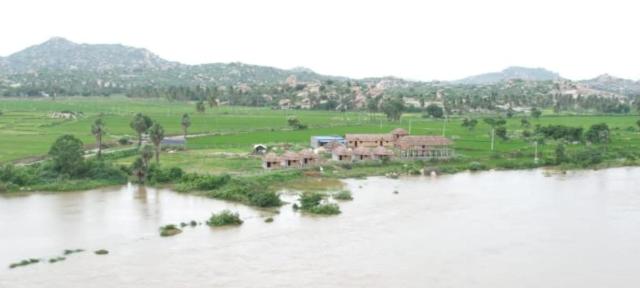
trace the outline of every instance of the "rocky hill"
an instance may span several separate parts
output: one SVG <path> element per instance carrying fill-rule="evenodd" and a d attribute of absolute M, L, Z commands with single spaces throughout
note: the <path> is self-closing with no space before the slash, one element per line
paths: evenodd
<path fill-rule="evenodd" d="M 196 65 L 187 65 L 166 60 L 145 49 L 130 47 L 118 44 L 78 44 L 57 36 L 39 45 L 32 46 L 0 60 L 0 75 L 18 85 L 26 83 L 36 86 L 49 85 L 45 83 L 77 81 L 99 86 L 103 85 L 121 87 L 152 85 L 212 85 L 265 84 L 282 83 L 291 75 L 302 81 L 321 81 L 329 79 L 342 80 L 347 78 L 320 75 L 306 68 L 297 68 L 290 70 L 239 63 L 219 63 Z"/>
<path fill-rule="evenodd" d="M 608 74 L 603 74 L 595 78 L 582 81 L 579 83 L 594 90 L 606 91 L 607 92 L 630 96 L 640 96 L 640 81 L 636 81 L 615 77 Z"/>
<path fill-rule="evenodd" d="M 106 71 L 113 70 L 132 71 L 148 69 L 153 70 L 163 70 L 180 67 L 181 64 L 165 60 L 145 49 L 125 46 L 118 44 L 78 44 L 59 37 L 55 37 L 41 44 L 29 47 L 5 58 L 3 72 L 12 74 L 21 73 L 31 73 L 44 70 L 63 71 Z"/>
<path fill-rule="evenodd" d="M 454 81 L 454 83 L 459 84 L 481 85 L 486 84 L 494 84 L 503 81 L 517 79 L 528 81 L 540 81 L 557 80 L 561 79 L 560 75 L 554 72 L 541 68 L 534 68 L 520 67 L 512 66 L 514 67 L 509 67 L 499 72 L 496 72 L 481 74 Z"/>

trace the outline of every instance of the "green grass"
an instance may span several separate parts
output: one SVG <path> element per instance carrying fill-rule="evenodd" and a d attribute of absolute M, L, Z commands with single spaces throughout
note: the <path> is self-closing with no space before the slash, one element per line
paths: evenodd
<path fill-rule="evenodd" d="M 160 159 L 164 167 L 178 166 L 188 172 L 208 174 L 259 175 L 266 173 L 262 170 L 260 158 L 248 155 L 252 145 L 259 143 L 274 144 L 293 144 L 299 147 L 307 146 L 311 135 L 343 135 L 347 133 L 385 133 L 399 126 L 418 135 L 442 135 L 445 124 L 442 120 L 420 118 L 420 114 L 405 114 L 399 122 L 388 122 L 379 114 L 371 121 L 364 112 L 302 111 L 292 110 L 288 111 L 243 107 L 220 107 L 209 109 L 204 113 L 196 113 L 194 103 L 169 101 L 162 99 L 132 99 L 115 97 L 85 97 L 59 98 L 54 101 L 47 99 L 0 99 L 0 110 L 4 112 L 0 119 L 0 163 L 45 156 L 54 139 L 64 134 L 73 134 L 83 140 L 89 148 L 95 142 L 89 130 L 92 122 L 100 115 L 104 118 L 108 133 L 105 140 L 114 145 L 121 136 L 136 138 L 128 123 L 135 113 L 142 112 L 164 125 L 167 135 L 181 135 L 180 118 L 183 113 L 191 113 L 192 123 L 189 133 L 206 135 L 188 139 L 188 150 L 171 153 L 163 152 Z M 442 170 L 453 171 L 479 168 L 469 167 L 469 162 L 478 162 L 483 169 L 502 167 L 528 168 L 532 166 L 534 146 L 520 137 L 524 129 L 520 125 L 520 118 L 507 119 L 508 133 L 511 139 L 507 141 L 496 140 L 495 152 L 490 151 L 490 127 L 478 117 L 479 123 L 473 131 L 461 127 L 461 118 L 451 118 L 446 124 L 445 135 L 455 141 L 454 147 L 459 157 L 455 162 L 437 164 Z M 604 122 L 610 125 L 612 142 L 608 148 L 611 153 L 627 151 L 640 151 L 640 136 L 636 124 L 638 116 L 552 115 L 530 120 L 532 126 L 555 124 L 587 128 L 593 124 Z M 354 165 L 354 169 L 336 168 L 339 175 L 346 177 L 364 176 L 403 169 L 403 163 L 392 163 L 383 167 L 372 165 Z M 65 110 L 82 112 L 84 117 L 74 120 L 51 119 L 49 113 Z M 288 127 L 287 118 L 293 114 L 310 128 L 303 130 L 292 130 Z M 550 142 L 539 147 L 541 157 L 552 157 L 556 143 Z M 569 154 L 584 148 L 584 144 L 570 145 L 565 146 Z M 128 156 L 116 160 L 118 164 L 129 165 L 136 156 Z"/>

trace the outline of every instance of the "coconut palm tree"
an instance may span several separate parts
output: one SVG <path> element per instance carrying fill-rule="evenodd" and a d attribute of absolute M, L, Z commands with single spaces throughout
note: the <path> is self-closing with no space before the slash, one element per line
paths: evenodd
<path fill-rule="evenodd" d="M 186 113 L 182 115 L 181 122 L 181 127 L 182 127 L 185 140 L 186 142 L 186 138 L 188 133 L 188 129 L 191 125 L 191 120 L 189 114 Z"/>
<path fill-rule="evenodd" d="M 150 140 L 151 140 L 155 147 L 155 153 L 156 163 L 159 163 L 159 157 L 161 145 L 161 143 L 164 138 L 164 131 L 163 127 L 159 124 L 158 123 L 154 123 L 148 131 Z"/>
<path fill-rule="evenodd" d="M 142 134 L 148 130 L 151 126 L 153 122 L 149 117 L 141 113 L 139 113 L 135 115 L 130 124 L 130 127 L 137 133 L 138 137 L 138 147 L 140 147 L 142 143 Z"/>
<path fill-rule="evenodd" d="M 97 146 L 98 148 L 97 157 L 101 157 L 102 143 L 102 136 L 106 134 L 105 129 L 105 125 L 104 121 L 100 118 L 97 118 L 92 125 L 91 130 L 92 136 L 93 134 L 96 139 Z"/>

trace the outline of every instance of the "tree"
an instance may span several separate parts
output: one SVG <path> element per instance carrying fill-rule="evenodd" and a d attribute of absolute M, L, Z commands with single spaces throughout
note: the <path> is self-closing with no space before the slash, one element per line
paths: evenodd
<path fill-rule="evenodd" d="M 142 157 L 139 157 L 132 163 L 131 168 L 132 174 L 136 176 L 138 179 L 138 183 L 144 183 L 144 180 L 146 177 L 148 169 L 148 166 L 146 166 Z"/>
<path fill-rule="evenodd" d="M 142 160 L 145 168 L 148 168 L 150 164 L 150 160 L 153 158 L 155 151 L 154 147 L 151 145 L 145 144 L 139 149 L 140 157 Z"/>
<path fill-rule="evenodd" d="M 512 118 L 514 116 L 515 112 L 515 110 L 511 107 L 510 106 L 507 110 L 506 115 L 507 118 Z"/>
<path fill-rule="evenodd" d="M 495 135 L 497 136 L 504 141 L 508 140 L 507 132 L 507 128 L 504 126 L 500 126 L 495 129 Z"/>
<path fill-rule="evenodd" d="M 636 123 L 640 130 L 640 120 L 636 120 L 638 121 Z"/>
<path fill-rule="evenodd" d="M 609 143 L 610 139 L 609 138 L 609 133 L 610 131 L 608 125 L 606 123 L 602 123 L 598 124 L 593 124 L 585 134 L 585 137 L 589 142 L 597 144 L 605 144 Z"/>
<path fill-rule="evenodd" d="M 182 127 L 185 140 L 186 142 L 186 138 L 188 133 L 188 129 L 191 125 L 191 120 L 189 114 L 186 113 L 182 115 L 181 122 L 181 127 Z"/>
<path fill-rule="evenodd" d="M 97 147 L 98 148 L 97 157 L 101 157 L 102 143 L 102 137 L 106 134 L 105 129 L 105 124 L 101 118 L 97 118 L 92 125 L 91 130 L 92 136 L 93 134 L 96 139 Z"/>
<path fill-rule="evenodd" d="M 153 122 L 149 117 L 141 113 L 137 113 L 134 117 L 130 124 L 130 127 L 137 133 L 138 137 L 138 147 L 140 147 L 142 143 L 142 134 L 144 133 L 152 126 Z"/>
<path fill-rule="evenodd" d="M 161 145 L 161 143 L 164 138 L 164 131 L 163 127 L 159 124 L 158 123 L 154 123 L 149 130 L 149 135 L 150 139 L 154 145 L 155 147 L 155 153 L 156 163 L 159 163 L 159 157 Z"/>
<path fill-rule="evenodd" d="M 556 146 L 555 150 L 556 164 L 560 164 L 567 161 L 566 151 L 565 150 L 565 146 L 561 143 L 560 143 Z"/>
<path fill-rule="evenodd" d="M 200 100 L 196 103 L 196 111 L 200 113 L 204 113 L 205 111 L 205 106 L 204 101 Z"/>
<path fill-rule="evenodd" d="M 307 128 L 307 125 L 303 124 L 296 116 L 290 116 L 287 120 L 289 126 L 291 127 L 295 130 L 303 130 Z"/>
<path fill-rule="evenodd" d="M 72 176 L 76 175 L 84 161 L 84 156 L 83 142 L 72 135 L 63 135 L 58 138 L 51 147 L 48 154 L 53 160 L 53 166 L 54 170 L 62 174 L 66 174 Z"/>
<path fill-rule="evenodd" d="M 443 108 L 436 104 L 429 104 L 426 108 L 425 110 L 426 114 L 427 115 L 434 118 L 441 118 L 444 116 L 444 112 Z"/>
<path fill-rule="evenodd" d="M 526 118 L 522 118 L 521 121 L 521 126 L 525 128 L 526 128 L 530 127 L 530 123 L 528 119 Z"/>
<path fill-rule="evenodd" d="M 391 121 L 396 121 L 400 120 L 402 114 L 405 108 L 404 103 L 401 97 L 395 97 L 391 98 L 388 98 L 383 101 L 381 107 L 382 112 L 386 115 L 387 119 Z"/>
<path fill-rule="evenodd" d="M 531 110 L 531 116 L 535 118 L 536 119 L 538 119 L 542 114 L 542 113 L 538 108 L 534 107 Z"/>
<path fill-rule="evenodd" d="M 476 125 L 477 125 L 478 121 L 475 119 L 464 118 L 462 122 L 461 126 L 466 128 L 470 130 L 470 131 L 474 130 Z"/>

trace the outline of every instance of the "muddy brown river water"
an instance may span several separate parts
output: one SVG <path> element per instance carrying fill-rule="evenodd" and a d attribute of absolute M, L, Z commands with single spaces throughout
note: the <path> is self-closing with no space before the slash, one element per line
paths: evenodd
<path fill-rule="evenodd" d="M 393 179 L 373 178 L 345 181 L 353 193 L 354 201 L 340 203 L 343 214 L 330 217 L 312 217 L 293 212 L 290 206 L 284 206 L 271 224 L 263 220 L 272 213 L 236 204 L 163 190 L 130 186 L 80 192 L 0 196 L 0 287 L 259 287 L 610 287 L 640 287 L 640 168 L 618 168 L 596 171 L 583 171 L 546 175 L 542 170 L 474 173 L 463 173 L 449 176 Z M 213 212 L 225 208 L 239 212 L 245 223 L 237 228 L 212 229 L 205 226 L 189 228 L 175 237 L 161 238 L 158 234 L 158 226 L 195 219 L 202 222 Z M 65 248 L 88 250 L 67 257 L 66 261 L 53 264 L 42 263 L 8 270 L 8 264 L 26 258 L 47 258 L 60 255 Z M 90 251 L 108 249 L 109 255 L 97 256 Z"/>

